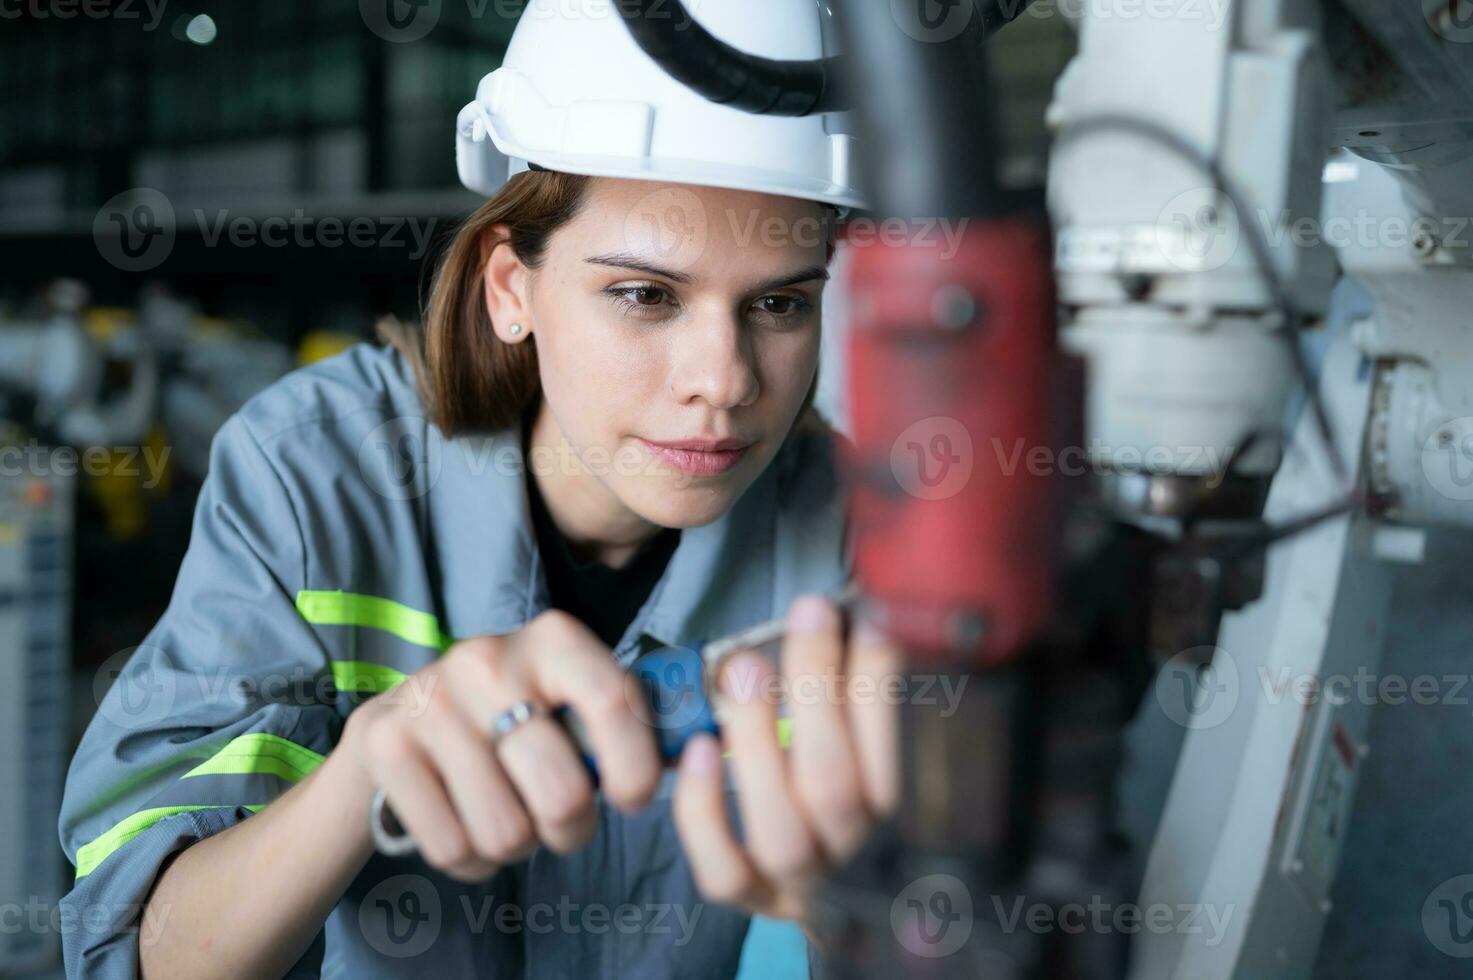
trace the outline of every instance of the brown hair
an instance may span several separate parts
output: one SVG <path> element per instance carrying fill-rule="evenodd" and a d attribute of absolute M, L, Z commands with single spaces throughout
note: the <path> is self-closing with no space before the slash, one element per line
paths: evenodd
<path fill-rule="evenodd" d="M 551 235 L 579 213 L 593 178 L 549 170 L 527 170 L 514 175 L 457 229 L 436 269 L 423 313 L 423 326 L 420 330 L 389 320 L 379 322 L 378 336 L 398 348 L 412 364 L 430 420 L 448 436 L 465 431 L 492 432 L 515 425 L 539 394 L 540 385 L 535 336 L 513 345 L 496 337 L 484 300 L 483 274 L 492 249 L 506 243 L 528 269 L 541 268 Z M 816 375 L 794 424 L 825 424 L 812 405 L 818 383 Z M 826 260 L 832 260 L 837 232 L 831 219 Z M 498 236 L 491 230 L 500 223 L 509 226 L 510 234 Z M 838 213 L 830 207 L 829 218 Z"/>

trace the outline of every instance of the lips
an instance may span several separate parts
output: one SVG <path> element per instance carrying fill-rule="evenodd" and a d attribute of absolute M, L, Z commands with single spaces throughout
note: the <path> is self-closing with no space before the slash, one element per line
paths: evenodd
<path fill-rule="evenodd" d="M 752 444 L 739 440 L 696 440 L 673 443 L 657 443 L 641 439 L 641 443 L 655 455 L 669 463 L 682 472 L 694 476 L 715 476 L 729 471 L 743 459 Z"/>

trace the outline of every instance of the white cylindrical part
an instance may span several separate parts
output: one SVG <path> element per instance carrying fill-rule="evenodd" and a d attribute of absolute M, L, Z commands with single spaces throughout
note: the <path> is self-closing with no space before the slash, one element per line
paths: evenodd
<path fill-rule="evenodd" d="M 1381 371 L 1370 429 L 1369 463 L 1372 488 L 1389 497 L 1389 516 L 1405 523 L 1473 527 L 1473 415 L 1447 406 L 1438 395 L 1432 371 L 1421 363 L 1403 360 Z M 1440 370 L 1455 370 L 1454 364 L 1439 365 Z"/>
<path fill-rule="evenodd" d="M 1283 338 L 1250 321 L 1216 321 L 1206 325 L 1147 307 L 1088 310 L 1063 332 L 1065 346 L 1088 359 L 1086 453 L 1092 465 L 1108 470 L 1162 473 L 1223 479 L 1229 465 L 1240 475 L 1272 474 L 1280 462 L 1284 413 L 1296 381 L 1292 357 Z"/>

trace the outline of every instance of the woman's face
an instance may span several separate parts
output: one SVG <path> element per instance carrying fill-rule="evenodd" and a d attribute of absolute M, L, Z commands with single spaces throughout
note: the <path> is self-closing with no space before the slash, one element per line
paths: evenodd
<path fill-rule="evenodd" d="M 824 206 L 795 198 L 690 185 L 600 178 L 592 180 L 584 209 L 551 237 L 544 265 L 522 280 L 531 335 L 537 344 L 545 410 L 572 451 L 569 460 L 531 460 L 545 481 L 596 479 L 609 496 L 645 521 L 670 528 L 707 524 L 727 511 L 772 460 L 796 419 L 817 370 L 827 249 Z M 681 450 L 677 444 L 706 442 L 741 447 L 734 451 Z"/>

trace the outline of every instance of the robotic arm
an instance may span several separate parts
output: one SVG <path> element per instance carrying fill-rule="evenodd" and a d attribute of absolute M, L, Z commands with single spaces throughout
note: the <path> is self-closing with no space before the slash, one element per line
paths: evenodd
<path fill-rule="evenodd" d="M 857 578 L 918 671 L 967 681 L 955 716 L 907 703 L 903 719 L 905 791 L 900 815 L 819 898 L 836 939 L 829 967 L 835 976 L 1294 977 L 1308 974 L 1319 942 L 1366 737 L 1369 707 L 1352 699 L 1278 697 L 1262 678 L 1317 679 L 1378 664 L 1394 565 L 1417 558 L 1422 523 L 1473 523 L 1472 344 L 1456 326 L 1473 296 L 1467 247 L 1435 219 L 1472 201 L 1473 45 L 1453 43 L 1465 0 L 1389 5 L 1377 0 L 1158 0 L 1135 18 L 1088 6 L 1078 55 L 1056 87 L 1048 216 L 1031 213 L 998 190 L 983 39 L 1026 5 L 980 2 L 960 33 L 909 20 L 938 10 L 891 3 L 835 4 L 846 54 L 819 66 L 761 63 L 700 38 L 678 59 L 636 23 L 632 31 L 654 58 L 752 111 L 787 112 L 852 96 L 864 154 L 859 163 L 880 216 L 966 222 L 960 252 L 946 257 L 918 242 L 858 254 L 851 275 L 853 451 L 846 461 L 857 534 Z M 1129 899 L 1113 831 L 1123 731 L 1154 672 L 1156 703 L 1188 732 L 1135 906 L 1215 908 L 1222 931 L 1137 931 L 1099 930 L 1038 935 L 993 913 L 1025 902 L 1050 908 Z M 1333 227 L 1363 212 L 1379 222 L 1433 220 L 1401 245 L 1336 240 Z M 1347 273 L 1370 290 L 1375 312 L 1351 320 L 1337 287 Z M 1300 350 L 1303 338 L 1323 337 L 1328 349 L 1316 378 Z M 626 22 L 643 17 L 656 0 L 620 0 Z M 1086 462 L 1070 481 L 1069 448 Z M 885 85 L 865 76 L 883 64 Z"/>

